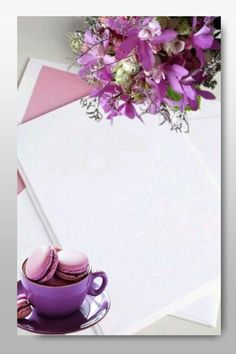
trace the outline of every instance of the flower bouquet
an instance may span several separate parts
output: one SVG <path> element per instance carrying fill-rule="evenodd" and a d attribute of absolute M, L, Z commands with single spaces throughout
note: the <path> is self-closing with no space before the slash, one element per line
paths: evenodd
<path fill-rule="evenodd" d="M 203 87 L 214 88 L 216 84 L 215 75 L 220 69 L 220 17 L 158 17 L 122 16 L 120 17 L 86 17 L 86 29 L 79 29 L 69 34 L 71 46 L 77 62 L 80 66 L 79 75 L 92 86 L 90 97 L 81 99 L 81 104 L 86 107 L 89 117 L 99 120 L 105 115 L 111 121 L 122 115 L 131 119 L 137 118 L 143 121 L 143 117 L 146 113 L 157 114 L 161 119 L 161 123 L 168 122 L 171 128 L 180 131 L 189 131 L 187 116 L 187 111 L 200 109 L 201 99 L 215 99 L 214 95 Z"/>

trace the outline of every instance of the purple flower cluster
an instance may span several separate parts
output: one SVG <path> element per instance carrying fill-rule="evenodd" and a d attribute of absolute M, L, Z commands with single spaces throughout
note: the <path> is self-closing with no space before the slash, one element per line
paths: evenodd
<path fill-rule="evenodd" d="M 213 63 L 220 50 L 219 27 L 215 24 L 218 22 L 216 17 L 123 17 L 99 17 L 93 18 L 93 24 L 79 36 L 79 51 L 77 55 L 77 61 L 80 65 L 79 75 L 92 85 L 91 97 L 96 98 L 99 104 L 107 115 L 108 120 L 123 114 L 130 118 L 140 117 L 145 113 L 157 114 L 169 109 L 185 114 L 187 110 L 199 110 L 200 97 L 207 99 L 214 99 L 214 95 L 200 86 L 210 87 L 209 78 L 205 74 L 209 63 Z"/>

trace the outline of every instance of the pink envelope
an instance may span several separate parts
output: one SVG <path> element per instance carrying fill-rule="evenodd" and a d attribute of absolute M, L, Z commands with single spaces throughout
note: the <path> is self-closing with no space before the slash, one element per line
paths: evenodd
<path fill-rule="evenodd" d="M 28 121 L 38 117 L 46 113 L 70 103 L 80 98 L 89 94 L 91 88 L 76 74 L 53 68 L 44 65 L 41 69 L 36 82 L 23 119 L 22 124 Z M 17 173 L 17 193 L 19 194 L 25 187 L 24 183 L 18 171 Z"/>

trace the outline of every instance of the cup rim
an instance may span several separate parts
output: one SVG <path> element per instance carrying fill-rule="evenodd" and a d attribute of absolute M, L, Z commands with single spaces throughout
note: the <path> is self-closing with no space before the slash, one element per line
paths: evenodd
<path fill-rule="evenodd" d="M 46 285 L 43 283 L 39 283 L 28 278 L 25 273 L 23 268 L 25 264 L 28 259 L 27 257 L 23 262 L 21 268 L 21 275 L 29 282 L 35 285 L 40 287 L 51 288 L 62 288 L 66 287 L 75 286 L 77 284 L 78 284 L 84 280 L 91 274 L 92 274 L 92 268 L 90 264 L 89 262 L 89 271 L 86 276 L 82 279 L 78 281 L 74 282 L 70 284 L 55 286 L 50 285 Z"/>

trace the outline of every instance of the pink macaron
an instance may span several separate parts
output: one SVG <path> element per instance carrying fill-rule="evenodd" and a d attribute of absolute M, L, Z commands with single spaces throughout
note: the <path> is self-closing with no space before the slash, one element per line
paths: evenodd
<path fill-rule="evenodd" d="M 26 317 L 32 312 L 32 307 L 31 309 L 30 303 L 25 294 L 20 294 L 17 298 L 17 319 L 22 319 Z"/>
<path fill-rule="evenodd" d="M 69 251 L 63 250 L 58 252 L 58 265 L 56 273 L 57 276 L 65 280 L 72 281 L 76 281 L 80 280 L 86 276 L 89 273 L 90 269 L 89 261 L 86 255 L 80 252 L 76 251 Z"/>
<path fill-rule="evenodd" d="M 34 250 L 27 260 L 25 267 L 25 273 L 28 279 L 36 282 L 43 283 L 47 282 L 55 274 L 58 263 L 58 253 L 53 247 L 49 246 L 43 246 Z"/>

